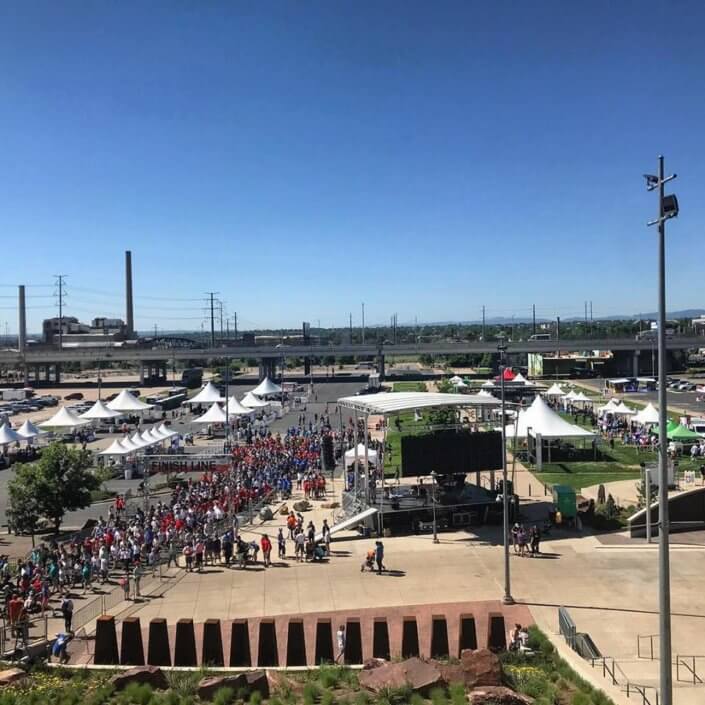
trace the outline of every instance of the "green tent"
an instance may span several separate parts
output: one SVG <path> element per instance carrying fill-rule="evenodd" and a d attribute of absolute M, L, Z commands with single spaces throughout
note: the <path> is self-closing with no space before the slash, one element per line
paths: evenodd
<path fill-rule="evenodd" d="M 683 425 L 678 425 L 675 429 L 667 434 L 669 440 L 672 440 L 682 442 L 693 442 L 700 439 L 701 435 L 689 429 Z"/>
<path fill-rule="evenodd" d="M 667 437 L 670 438 L 670 434 L 678 428 L 679 424 L 675 421 L 669 419 L 667 423 Z M 654 435 L 659 435 L 659 426 L 654 426 L 650 429 L 650 433 Z"/>

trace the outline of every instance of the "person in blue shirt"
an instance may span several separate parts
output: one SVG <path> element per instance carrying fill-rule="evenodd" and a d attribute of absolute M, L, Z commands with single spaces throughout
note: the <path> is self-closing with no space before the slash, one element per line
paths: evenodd
<path fill-rule="evenodd" d="M 57 635 L 57 638 L 52 647 L 52 655 L 58 659 L 60 664 L 67 664 L 70 658 L 67 650 L 68 643 L 73 639 L 73 635 L 72 631 L 67 633 L 61 633 Z"/>

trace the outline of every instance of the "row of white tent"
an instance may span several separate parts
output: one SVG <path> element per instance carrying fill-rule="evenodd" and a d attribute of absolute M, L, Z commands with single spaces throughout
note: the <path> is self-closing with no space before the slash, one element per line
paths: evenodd
<path fill-rule="evenodd" d="M 121 440 L 114 440 L 112 444 L 107 448 L 99 453 L 99 455 L 127 455 L 147 448 L 163 442 L 178 435 L 178 433 L 169 429 L 163 424 L 158 427 L 156 425 L 151 429 L 146 430 L 141 433 L 135 432 L 132 437 L 127 435 Z"/>
<path fill-rule="evenodd" d="M 0 428 L 0 446 L 4 446 L 12 443 L 27 442 L 40 435 L 45 432 L 39 430 L 31 421 L 26 420 L 19 429 L 15 430 L 6 422 Z"/>
<path fill-rule="evenodd" d="M 282 388 L 274 383 L 269 378 L 265 378 L 256 388 L 249 392 L 243 397 L 241 405 L 245 407 L 256 408 L 267 406 L 268 403 L 261 398 L 281 394 Z M 202 404 L 223 403 L 226 401 L 217 388 L 212 382 L 208 382 L 197 394 L 186 402 L 188 404 Z M 235 406 L 240 405 L 233 395 L 228 399 L 228 404 Z"/>

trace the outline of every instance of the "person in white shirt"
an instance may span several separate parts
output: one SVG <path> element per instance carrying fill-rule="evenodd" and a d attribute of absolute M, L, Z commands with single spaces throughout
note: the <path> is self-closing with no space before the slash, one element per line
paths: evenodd
<path fill-rule="evenodd" d="M 337 649 L 338 652 L 335 660 L 337 664 L 338 663 L 344 663 L 345 653 L 346 638 L 345 629 L 345 625 L 340 625 L 336 633 Z"/>

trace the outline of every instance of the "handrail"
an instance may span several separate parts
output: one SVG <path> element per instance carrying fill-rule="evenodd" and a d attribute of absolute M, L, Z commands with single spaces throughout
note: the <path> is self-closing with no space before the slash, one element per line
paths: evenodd
<path fill-rule="evenodd" d="M 696 658 L 700 658 L 695 655 L 681 655 L 677 654 L 675 657 L 676 675 L 676 680 L 680 682 L 680 667 L 683 666 L 692 676 L 692 685 L 703 684 L 703 679 L 697 674 L 696 665 Z M 692 667 L 688 662 L 684 659 L 692 659 Z"/>
<path fill-rule="evenodd" d="M 654 661 L 654 639 L 659 637 L 659 634 L 651 634 L 641 635 L 637 634 L 637 658 L 646 658 L 646 656 L 642 656 L 641 647 L 641 641 L 644 639 L 649 639 L 649 659 Z"/>
<path fill-rule="evenodd" d="M 626 690 L 627 697 L 631 697 L 632 691 L 641 696 L 642 705 L 659 705 L 659 696 L 658 689 L 653 686 L 640 684 L 630 681 L 617 661 L 613 657 L 603 656 L 602 657 L 591 659 L 591 664 L 594 669 L 596 663 L 602 663 L 603 677 L 605 678 L 609 675 L 612 685 L 622 687 Z M 648 689 L 653 689 L 655 694 L 655 700 L 652 702 L 647 695 Z M 618 673 L 624 679 L 621 683 L 617 678 Z"/>

